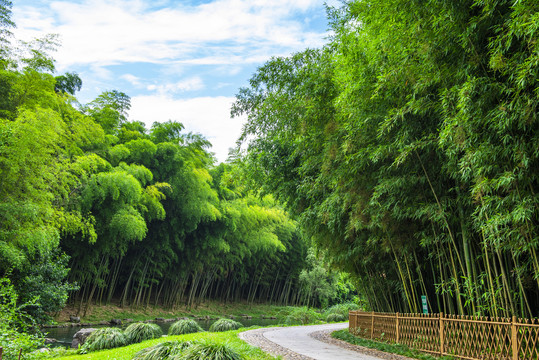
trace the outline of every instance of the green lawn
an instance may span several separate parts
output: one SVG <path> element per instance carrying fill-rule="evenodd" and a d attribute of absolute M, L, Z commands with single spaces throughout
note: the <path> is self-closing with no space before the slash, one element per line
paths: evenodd
<path fill-rule="evenodd" d="M 269 360 L 275 358 L 263 352 L 259 349 L 248 344 L 238 338 L 238 333 L 246 329 L 223 332 L 205 332 L 176 336 L 169 336 L 146 341 L 121 348 L 99 351 L 83 355 L 73 355 L 60 357 L 55 359 L 70 360 L 92 360 L 96 359 L 103 360 L 107 359 L 114 360 L 129 360 L 138 351 L 164 341 L 185 340 L 209 340 L 222 343 L 227 343 L 248 360 Z"/>

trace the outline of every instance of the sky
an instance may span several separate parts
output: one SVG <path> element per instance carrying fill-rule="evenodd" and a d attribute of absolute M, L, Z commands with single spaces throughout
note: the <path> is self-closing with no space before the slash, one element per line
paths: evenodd
<path fill-rule="evenodd" d="M 143 121 L 149 129 L 152 123 L 173 120 L 183 123 L 186 130 L 204 135 L 213 145 L 212 150 L 219 162 L 226 161 L 229 148 L 234 147 L 245 118 L 230 118 L 230 108 L 239 89 L 248 86 L 248 81 L 258 68 L 273 56 L 287 56 L 307 48 L 319 48 L 326 42 L 329 34 L 324 0 L 186 0 L 182 1 L 152 0 L 14 0 L 11 16 L 18 27 L 13 31 L 16 38 L 27 41 L 49 34 L 58 34 L 62 46 L 52 55 L 56 61 L 56 73 L 77 72 L 84 83 L 76 97 L 84 104 L 91 101 L 104 91 L 117 90 L 131 96 L 130 120 Z M 328 5 L 337 5 L 327 0 Z"/>

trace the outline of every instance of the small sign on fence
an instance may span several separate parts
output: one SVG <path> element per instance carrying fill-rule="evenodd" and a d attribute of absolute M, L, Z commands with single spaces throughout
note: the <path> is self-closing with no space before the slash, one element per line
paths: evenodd
<path fill-rule="evenodd" d="M 423 314 L 427 314 L 429 313 L 428 310 L 427 298 L 426 295 L 421 295 L 422 304 Z"/>

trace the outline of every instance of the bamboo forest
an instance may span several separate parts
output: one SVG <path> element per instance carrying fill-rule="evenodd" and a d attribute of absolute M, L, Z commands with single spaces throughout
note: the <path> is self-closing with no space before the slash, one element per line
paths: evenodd
<path fill-rule="evenodd" d="M 128 119 L 132 98 L 121 90 L 106 90 L 89 103 L 80 103 L 76 96 L 84 84 L 76 72 L 56 72 L 53 52 L 58 46 L 54 34 L 21 44 L 13 37 L 12 2 L 1 0 L 0 10 L 0 309 L 8 309 L 8 299 L 26 305 L 24 314 L 41 323 L 69 304 L 82 317 L 91 306 L 113 303 L 125 308 L 197 306 L 207 301 L 261 303 L 321 307 L 355 299 L 365 311 L 421 313 L 421 296 L 427 296 L 429 311 L 460 315 L 536 318 L 539 314 L 539 2 L 535 0 L 350 0 L 326 9 L 331 33 L 323 46 L 268 59 L 238 91 L 230 111 L 233 118 L 245 118 L 242 133 L 226 162 L 218 163 L 208 140 L 176 121 L 145 123 Z"/>

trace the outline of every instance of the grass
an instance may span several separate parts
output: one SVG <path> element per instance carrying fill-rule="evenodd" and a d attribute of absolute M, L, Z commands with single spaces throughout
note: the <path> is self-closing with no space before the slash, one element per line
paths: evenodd
<path fill-rule="evenodd" d="M 166 341 L 160 343 L 144 349 L 136 353 L 132 359 L 133 360 L 161 360 L 170 357 L 174 357 L 175 355 L 179 355 L 181 351 L 190 346 L 191 342 L 186 341 L 182 342 L 178 341 Z"/>
<path fill-rule="evenodd" d="M 156 338 L 160 337 L 164 334 L 161 329 L 157 324 L 149 323 L 142 323 L 134 323 L 129 325 L 124 331 L 126 338 L 127 343 L 130 344 L 137 343 L 142 341 Z"/>
<path fill-rule="evenodd" d="M 187 347 L 185 351 L 173 358 L 178 360 L 242 360 L 245 358 L 231 346 L 227 343 L 219 343 L 206 340 L 205 341 L 194 343 L 191 346 Z"/>
<path fill-rule="evenodd" d="M 59 360 L 131 360 L 136 353 L 144 349 L 164 342 L 179 341 L 208 341 L 216 343 L 226 343 L 246 360 L 275 360 L 272 356 L 266 354 L 259 349 L 250 345 L 239 339 L 237 335 L 240 331 L 237 330 L 233 331 L 212 333 L 210 332 L 195 333 L 177 336 L 168 336 L 163 338 L 148 340 L 141 343 L 130 345 L 125 347 L 95 352 L 89 354 L 58 357 Z"/>
<path fill-rule="evenodd" d="M 199 332 L 203 331 L 203 330 L 200 326 L 195 320 L 189 319 L 184 319 L 176 322 L 172 324 L 168 331 L 169 336 L 170 335 L 179 335 Z"/>
<path fill-rule="evenodd" d="M 245 314 L 255 317 L 268 316 L 276 316 L 279 312 L 288 307 L 264 304 L 232 303 L 222 303 L 213 301 L 209 301 L 192 308 L 180 307 L 173 309 L 167 309 L 151 306 L 138 308 L 122 307 L 115 305 L 94 305 L 90 306 L 85 316 L 81 317 L 81 323 L 97 323 L 101 321 L 109 321 L 112 319 L 132 319 L 135 321 L 140 321 L 157 318 L 169 318 L 195 316 L 223 317 L 229 315 L 239 316 Z M 60 323 L 69 323 L 69 315 L 77 313 L 78 307 L 66 306 L 59 315 L 55 317 L 55 322 Z"/>
<path fill-rule="evenodd" d="M 374 341 L 373 340 L 360 338 L 350 334 L 348 330 L 340 330 L 332 333 L 331 336 L 337 339 L 342 340 L 351 344 L 378 350 L 388 353 L 401 355 L 412 358 L 423 360 L 450 360 L 454 358 L 446 356 L 440 357 L 435 357 L 421 352 L 415 349 L 411 349 L 404 345 L 400 344 L 390 344 Z"/>
<path fill-rule="evenodd" d="M 84 344 L 81 349 L 81 352 L 86 353 L 104 349 L 108 349 L 115 348 L 123 346 L 127 344 L 127 340 L 125 335 L 120 329 L 116 328 L 102 328 L 93 332 L 86 340 Z"/>
<path fill-rule="evenodd" d="M 242 324 L 238 322 L 231 319 L 227 319 L 221 318 L 215 322 L 210 326 L 209 331 L 214 332 L 219 332 L 232 330 L 236 330 L 243 326 L 242 325 Z"/>

